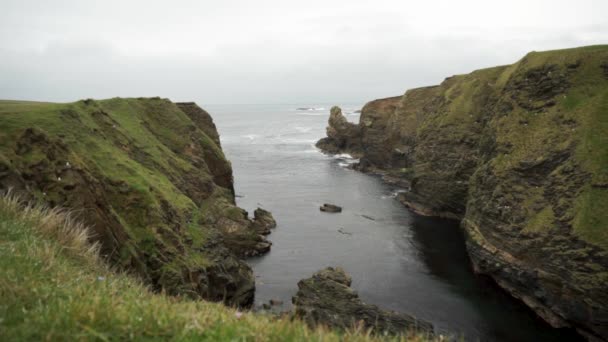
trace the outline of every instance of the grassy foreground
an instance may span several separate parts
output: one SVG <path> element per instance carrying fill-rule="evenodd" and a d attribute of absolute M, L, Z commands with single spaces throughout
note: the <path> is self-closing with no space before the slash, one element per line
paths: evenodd
<path fill-rule="evenodd" d="M 329 341 L 367 341 L 380 340 L 367 332 L 355 329 L 347 332 L 335 332 L 324 329 L 310 329 L 300 321 L 287 317 L 279 319 L 264 315 L 238 311 L 217 303 L 190 300 L 152 293 L 139 281 L 129 275 L 112 271 L 98 255 L 98 246 L 88 243 L 88 230 L 81 224 L 73 220 L 68 213 L 59 209 L 50 209 L 34 206 L 24 207 L 15 196 L 0 196 L 0 341 L 40 340 L 211 340 L 300 341 L 318 340 Z M 428 338 L 421 336 L 402 336 L 390 338 L 399 341 L 422 341 Z"/>

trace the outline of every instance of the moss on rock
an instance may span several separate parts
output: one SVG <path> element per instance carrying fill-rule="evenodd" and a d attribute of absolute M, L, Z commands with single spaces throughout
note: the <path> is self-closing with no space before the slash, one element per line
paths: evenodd
<path fill-rule="evenodd" d="M 343 143 L 360 146 L 363 152 L 359 170 L 383 172 L 392 182 L 396 178 L 412 190 L 398 197 L 417 213 L 450 217 L 461 220 L 468 237 L 468 249 L 477 271 L 492 276 L 499 284 L 533 308 L 538 314 L 556 326 L 574 326 L 584 334 L 608 338 L 608 297 L 603 280 L 608 269 L 608 88 L 605 65 L 608 55 L 608 45 L 530 53 L 514 64 L 475 71 L 469 74 L 450 77 L 438 86 L 408 90 L 395 105 L 395 98 L 371 101 L 363 109 L 354 142 Z"/>
<path fill-rule="evenodd" d="M 63 104 L 8 101 L 0 101 L 0 190 L 12 188 L 30 198 L 50 205 L 70 208 L 95 231 L 94 239 L 101 243 L 103 254 L 114 264 L 136 273 L 155 288 L 169 293 L 219 300 L 236 305 L 249 305 L 253 299 L 254 279 L 250 267 L 235 257 L 235 252 L 240 255 L 252 254 L 260 240 L 246 214 L 235 205 L 231 166 L 224 156 L 219 143 L 219 136 L 210 116 L 193 103 L 175 104 L 164 98 L 114 98 L 107 100 L 87 100 Z M 234 220 L 236 211 L 241 215 L 234 226 L 241 240 L 237 250 L 229 250 L 224 242 L 227 237 L 222 219 Z"/>

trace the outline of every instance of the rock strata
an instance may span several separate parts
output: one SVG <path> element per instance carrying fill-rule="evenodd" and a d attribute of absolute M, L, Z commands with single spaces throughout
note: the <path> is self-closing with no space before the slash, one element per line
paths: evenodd
<path fill-rule="evenodd" d="M 334 328 L 347 329 L 358 327 L 371 330 L 374 334 L 397 334 L 418 331 L 432 333 L 433 329 L 431 324 L 414 318 L 408 315 L 380 309 L 376 306 L 363 303 L 356 292 L 350 288 L 352 278 L 340 268 L 328 267 L 316 273 L 310 278 L 301 280 L 298 284 L 298 291 L 292 300 L 295 307 L 295 315 L 313 327 L 320 325 Z"/>

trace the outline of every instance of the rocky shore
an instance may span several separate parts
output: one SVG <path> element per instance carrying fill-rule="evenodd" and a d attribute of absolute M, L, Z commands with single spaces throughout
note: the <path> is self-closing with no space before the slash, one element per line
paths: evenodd
<path fill-rule="evenodd" d="M 345 273 L 343 269 L 329 267 L 315 273 L 312 277 L 301 280 L 298 284 L 298 291 L 292 300 L 295 307 L 294 311 L 295 316 L 303 320 L 312 327 L 320 325 L 329 327 L 342 329 L 363 328 L 379 335 L 392 334 L 422 333 L 432 335 L 433 327 L 430 323 L 420 320 L 405 314 L 382 310 L 376 306 L 363 303 L 356 292 L 350 286 L 352 281 L 349 275 Z"/>
<path fill-rule="evenodd" d="M 358 124 L 349 123 L 337 107 L 332 108 L 326 137 L 316 144 L 325 153 L 350 153 L 360 158 L 357 170 L 381 174 L 387 180 L 406 190 L 397 197 L 408 208 L 421 215 L 448 217 L 460 221 L 475 271 L 492 277 L 501 287 L 526 304 L 554 327 L 572 327 L 591 340 L 608 340 L 608 217 L 605 212 L 608 204 L 608 167 L 607 148 L 608 78 L 605 73 L 608 49 L 605 45 L 576 49 L 530 53 L 515 64 L 480 70 L 448 78 L 437 86 L 409 90 L 402 96 L 372 101 L 364 106 Z"/>

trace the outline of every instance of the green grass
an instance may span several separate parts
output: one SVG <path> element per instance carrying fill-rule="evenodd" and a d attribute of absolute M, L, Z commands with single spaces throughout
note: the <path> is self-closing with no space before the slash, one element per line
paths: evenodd
<path fill-rule="evenodd" d="M 413 136 L 417 142 L 412 175 L 408 174 L 409 179 L 428 180 L 423 191 L 434 193 L 431 200 L 442 199 L 449 202 L 449 194 L 460 190 L 451 184 L 436 188 L 437 179 L 451 179 L 457 177 L 459 159 L 471 159 L 486 163 L 480 157 L 488 158 L 492 173 L 499 179 L 522 180 L 522 173 L 535 171 L 521 171 L 521 165 L 540 165 L 560 156 L 568 156 L 567 165 L 585 178 L 583 184 L 575 189 L 567 189 L 572 179 L 565 173 L 554 172 L 550 175 L 562 186 L 559 190 L 532 186 L 516 191 L 520 198 L 518 205 L 526 215 L 525 224 L 520 227 L 527 232 L 545 233 L 551 231 L 553 215 L 562 220 L 563 210 L 550 214 L 558 203 L 548 203 L 542 194 L 547 190 L 575 192 L 576 199 L 567 205 L 572 209 L 567 214 L 576 236 L 596 246 L 608 248 L 608 217 L 604 208 L 608 207 L 608 81 L 600 65 L 608 60 L 608 44 L 570 49 L 529 53 L 515 64 L 473 71 L 469 74 L 450 77 L 437 87 L 409 90 L 403 98 L 400 109 L 396 111 L 394 122 L 401 136 Z M 552 105 L 533 92 L 541 86 L 526 82 L 533 70 L 551 70 L 551 76 L 565 88 L 565 92 L 555 95 Z M 511 189 L 496 194 L 509 198 Z M 479 146 L 488 154 L 476 156 Z M 448 164 L 446 156 L 453 158 Z M 462 147 L 465 141 L 470 147 Z"/>
<path fill-rule="evenodd" d="M 573 222 L 574 232 L 584 240 L 608 249 L 608 209 L 608 191 L 604 189 L 593 188 L 589 186 L 584 189 L 575 202 L 574 209 L 576 213 Z"/>
<path fill-rule="evenodd" d="M 68 162 L 75 168 L 81 170 L 89 181 L 100 185 L 110 207 L 105 209 L 117 219 L 128 238 L 114 254 L 119 260 L 115 260 L 119 265 L 140 264 L 139 268 L 147 272 L 142 254 L 154 259 L 176 256 L 173 264 L 182 262 L 184 267 L 194 264 L 205 264 L 200 255 L 187 250 L 201 248 L 210 228 L 201 223 L 206 222 L 198 203 L 187 194 L 187 187 L 197 187 L 202 183 L 210 184 L 209 195 L 224 197 L 222 211 L 235 207 L 230 203 L 231 193 L 219 190 L 213 182 L 213 176 L 206 163 L 207 155 L 213 156 L 215 163 L 230 171 L 230 165 L 217 145 L 201 130 L 196 128 L 191 119 L 169 100 L 157 98 L 115 98 L 107 100 L 85 100 L 72 103 L 53 103 L 14 101 L 0 101 L 0 161 L 20 173 L 41 162 L 54 165 L 44 144 L 36 144 L 25 154 L 16 153 L 16 142 L 27 128 L 32 128 L 44 135 L 54 144 L 64 144 L 69 152 L 56 157 L 62 163 Z M 78 205 L 78 196 L 65 192 L 55 176 L 30 188 L 30 193 L 42 200 L 62 204 L 66 198 Z M 175 224 L 185 228 L 176 235 Z M 198 182 L 190 186 L 186 175 Z M 205 161 L 194 160 L 202 155 L 204 150 Z M 167 210 L 172 213 L 172 223 L 167 218 Z M 63 178 L 62 183 L 69 183 L 71 179 Z M 198 150 L 193 157 L 190 150 Z M 193 256 L 194 260 L 188 260 L 187 255 Z M 185 249 L 184 255 L 178 256 Z"/>
<path fill-rule="evenodd" d="M 557 65 L 559 72 L 568 73 L 567 79 L 569 84 L 567 91 L 557 96 L 556 105 L 539 112 L 531 112 L 519 107 L 494 121 L 497 143 L 511 146 L 510 153 L 497 155 L 492 162 L 495 172 L 504 176 L 523 161 L 530 162 L 541 162 L 549 156 L 563 152 L 574 153 L 571 164 L 586 174 L 586 182 L 579 191 L 573 207 L 573 232 L 580 238 L 594 245 L 608 248 L 608 216 L 605 209 L 608 205 L 608 119 L 608 81 L 601 71 L 600 64 L 608 58 L 608 45 L 572 49 L 530 53 L 517 63 L 507 68 L 500 78 L 505 85 L 508 79 L 525 77 L 526 71 L 548 65 Z M 528 220 L 527 231 L 547 231 L 549 219 L 549 207 Z M 569 71 L 569 66 L 580 64 Z M 530 189 L 527 194 L 533 193 L 535 189 Z M 569 126 L 563 123 L 570 122 Z"/>
<path fill-rule="evenodd" d="M 541 232 L 544 233 L 548 232 L 554 225 L 555 216 L 553 210 L 551 206 L 547 206 L 539 212 L 533 216 L 531 218 L 524 229 L 524 232 L 528 232 L 537 233 Z"/>
<path fill-rule="evenodd" d="M 14 197 L 6 196 L 0 198 L 0 302 L 0 341 L 119 340 L 151 340 L 196 341 L 200 340 L 287 341 L 372 341 L 381 339 L 365 331 L 355 329 L 344 332 L 336 332 L 321 328 L 311 329 L 301 322 L 288 317 L 276 318 L 266 315 L 238 311 L 219 304 L 192 300 L 152 293 L 139 281 L 126 274 L 114 272 L 98 257 L 98 246 L 88 244 L 87 230 L 59 209 L 50 210 L 39 207 L 23 208 Z M 390 338 L 399 341 L 422 341 L 427 339 L 421 336 L 410 335 Z"/>

